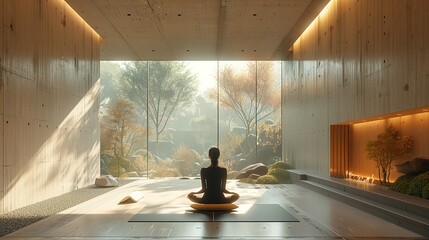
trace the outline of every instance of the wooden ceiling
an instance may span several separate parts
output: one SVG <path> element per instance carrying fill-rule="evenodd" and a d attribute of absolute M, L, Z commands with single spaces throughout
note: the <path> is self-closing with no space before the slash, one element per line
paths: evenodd
<path fill-rule="evenodd" d="M 65 0 L 72 7 L 102 36 L 101 55 L 101 60 L 276 60 L 285 59 L 292 44 L 330 0 Z"/>

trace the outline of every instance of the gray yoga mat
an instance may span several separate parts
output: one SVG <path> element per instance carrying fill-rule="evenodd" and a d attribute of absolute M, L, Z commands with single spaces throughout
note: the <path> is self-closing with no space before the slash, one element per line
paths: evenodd
<path fill-rule="evenodd" d="M 182 214 L 145 214 L 144 209 L 129 220 L 129 222 L 300 222 L 296 218 L 285 209 L 277 204 L 254 204 L 245 214 L 239 214 L 234 212 L 214 211 L 187 211 Z"/>

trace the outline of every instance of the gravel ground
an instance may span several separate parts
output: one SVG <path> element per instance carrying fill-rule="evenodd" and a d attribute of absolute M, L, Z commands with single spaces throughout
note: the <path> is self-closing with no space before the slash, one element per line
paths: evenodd
<path fill-rule="evenodd" d="M 117 187 L 101 188 L 94 185 L 80 189 L 49 199 L 24 207 L 5 214 L 0 215 L 0 237 L 8 234 L 48 217 L 56 214 L 69 208 L 110 191 Z M 119 186 L 122 186 L 133 181 L 134 180 L 119 180 Z"/>

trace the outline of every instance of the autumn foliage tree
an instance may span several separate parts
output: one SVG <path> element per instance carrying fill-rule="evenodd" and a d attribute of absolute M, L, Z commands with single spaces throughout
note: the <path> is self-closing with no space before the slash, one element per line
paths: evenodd
<path fill-rule="evenodd" d="M 219 99 L 221 106 L 227 109 L 231 109 L 241 121 L 246 129 L 246 136 L 250 133 L 258 121 L 263 119 L 270 115 L 279 109 L 280 105 L 280 92 L 274 88 L 274 80 L 273 67 L 271 62 L 249 62 L 245 71 L 241 72 L 229 65 L 226 66 L 219 70 L 219 76 L 218 80 L 219 90 Z M 209 96 L 213 99 L 217 99 L 218 95 L 217 88 L 210 89 Z"/>
<path fill-rule="evenodd" d="M 384 132 L 378 135 L 376 140 L 370 140 L 367 142 L 366 149 L 369 159 L 375 160 L 378 171 L 379 179 L 382 185 L 386 185 L 390 182 L 389 180 L 392 161 L 404 156 L 408 155 L 412 152 L 414 144 L 413 137 L 411 136 L 400 136 L 399 132 L 395 130 L 393 126 L 389 126 Z"/>
<path fill-rule="evenodd" d="M 277 125 L 264 123 L 265 124 L 260 125 L 258 131 L 258 141 L 261 147 L 266 146 L 271 148 L 276 155 L 281 156 L 281 145 L 282 141 L 281 136 L 281 125 Z"/>
<path fill-rule="evenodd" d="M 117 101 L 107 106 L 107 110 L 101 121 L 101 149 L 103 153 L 113 156 L 113 158 L 117 160 L 118 166 L 118 172 L 119 170 L 119 165 L 124 165 L 119 162 L 121 161 L 125 161 L 129 154 L 134 140 L 134 136 L 138 129 L 135 123 L 135 114 L 133 105 L 128 100 L 117 100 Z"/>

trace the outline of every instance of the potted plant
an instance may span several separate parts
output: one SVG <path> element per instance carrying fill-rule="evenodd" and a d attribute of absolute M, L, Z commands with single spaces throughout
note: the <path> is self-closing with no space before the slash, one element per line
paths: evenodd
<path fill-rule="evenodd" d="M 378 135 L 376 140 L 370 140 L 367 142 L 366 149 L 369 158 L 375 161 L 377 165 L 379 179 L 381 184 L 386 186 L 390 182 L 389 180 L 392 161 L 401 157 L 411 154 L 414 145 L 414 141 L 412 136 L 400 136 L 399 132 L 395 130 L 393 126 L 388 126 L 384 132 Z"/>

